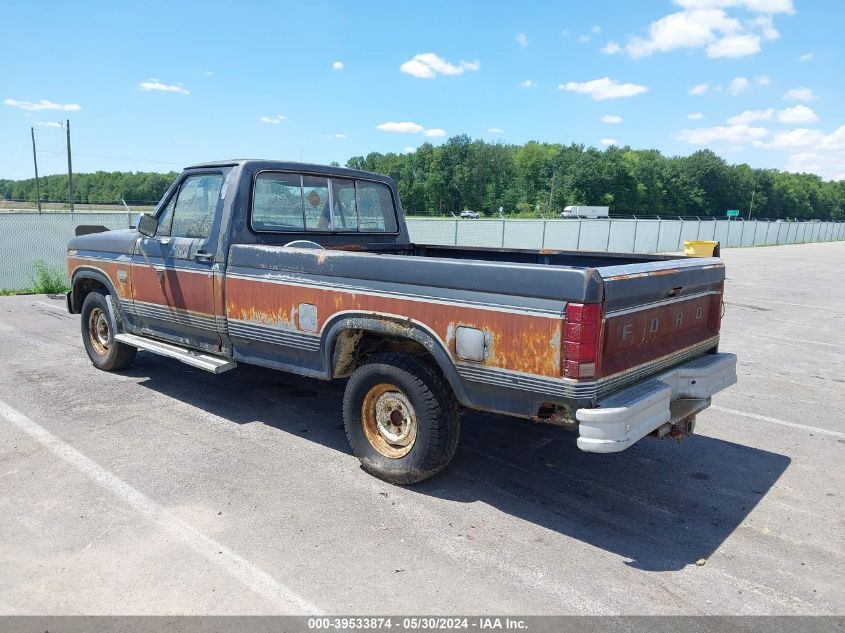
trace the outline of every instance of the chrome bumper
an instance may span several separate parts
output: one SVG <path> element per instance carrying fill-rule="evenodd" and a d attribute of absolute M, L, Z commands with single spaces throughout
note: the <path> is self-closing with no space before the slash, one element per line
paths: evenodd
<path fill-rule="evenodd" d="M 599 401 L 596 408 L 584 408 L 577 410 L 576 415 L 579 425 L 578 448 L 588 452 L 619 452 L 629 447 L 643 437 L 665 425 L 693 419 L 695 414 L 709 406 L 712 395 L 736 382 L 736 356 L 727 352 L 703 356 L 678 366 L 625 389 Z"/>

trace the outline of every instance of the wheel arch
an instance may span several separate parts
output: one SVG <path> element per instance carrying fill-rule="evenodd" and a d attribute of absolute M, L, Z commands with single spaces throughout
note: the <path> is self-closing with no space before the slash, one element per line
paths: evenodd
<path fill-rule="evenodd" d="M 420 322 L 398 315 L 363 312 L 347 312 L 336 315 L 324 324 L 322 331 L 321 350 L 323 357 L 323 364 L 329 377 L 333 378 L 348 375 L 349 371 L 343 371 L 343 367 L 354 369 L 357 363 L 343 358 L 355 350 L 364 336 L 380 338 L 386 341 L 408 342 L 421 354 L 425 355 L 446 379 L 459 402 L 464 403 L 468 401 L 467 393 L 444 343 L 432 330 Z M 348 346 L 351 342 L 353 349 L 344 349 L 340 344 Z"/>

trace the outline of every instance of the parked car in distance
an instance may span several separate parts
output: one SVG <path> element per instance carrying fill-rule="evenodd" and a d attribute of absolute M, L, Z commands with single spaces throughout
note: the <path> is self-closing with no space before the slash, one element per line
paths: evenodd
<path fill-rule="evenodd" d="M 579 218 L 588 219 L 609 218 L 609 206 L 595 206 L 569 205 L 564 208 L 560 215 L 561 218 Z"/>
<path fill-rule="evenodd" d="M 480 219 L 480 213 L 470 210 L 465 210 L 460 213 L 460 217 L 463 219 Z"/>
<path fill-rule="evenodd" d="M 623 451 L 647 435 L 680 439 L 693 431 L 696 414 L 710 405 L 711 395 L 736 382 L 736 356 L 718 351 L 725 269 L 719 258 L 670 255 L 511 249 L 412 244 L 394 181 L 382 175 L 344 168 L 266 160 L 236 160 L 200 164 L 186 169 L 168 190 L 152 215 L 140 215 L 136 228 L 78 235 L 68 243 L 69 312 L 80 315 L 83 346 L 94 366 L 106 372 L 127 369 L 140 349 L 218 374 L 247 363 L 321 379 L 348 378 L 342 404 L 337 402 L 350 445 L 365 470 L 391 483 L 419 482 L 441 470 L 454 456 L 460 435 L 460 409 L 494 412 L 573 429 L 581 451 L 605 453 Z"/>

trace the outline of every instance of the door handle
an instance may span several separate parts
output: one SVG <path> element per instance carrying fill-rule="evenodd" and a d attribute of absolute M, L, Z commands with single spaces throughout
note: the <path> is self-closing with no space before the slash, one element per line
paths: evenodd
<path fill-rule="evenodd" d="M 197 262 L 208 263 L 212 263 L 214 258 L 213 254 L 209 253 L 205 251 L 199 251 L 195 253 L 194 258 Z"/>

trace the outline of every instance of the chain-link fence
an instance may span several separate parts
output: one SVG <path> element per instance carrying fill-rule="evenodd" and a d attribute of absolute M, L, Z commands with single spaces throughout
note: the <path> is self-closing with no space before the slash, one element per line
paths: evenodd
<path fill-rule="evenodd" d="M 723 220 L 595 219 L 537 220 L 470 220 L 409 218 L 408 223 L 411 241 L 422 244 L 539 249 L 630 252 L 670 252 L 682 250 L 684 240 L 716 240 L 724 247 L 756 246 L 845 240 L 845 223 Z M 64 268 L 67 243 L 78 225 L 101 225 L 110 229 L 127 228 L 133 217 L 131 213 L 0 213 L 0 289 L 20 289 L 30 286 L 35 261 L 42 260 L 51 266 Z"/>

